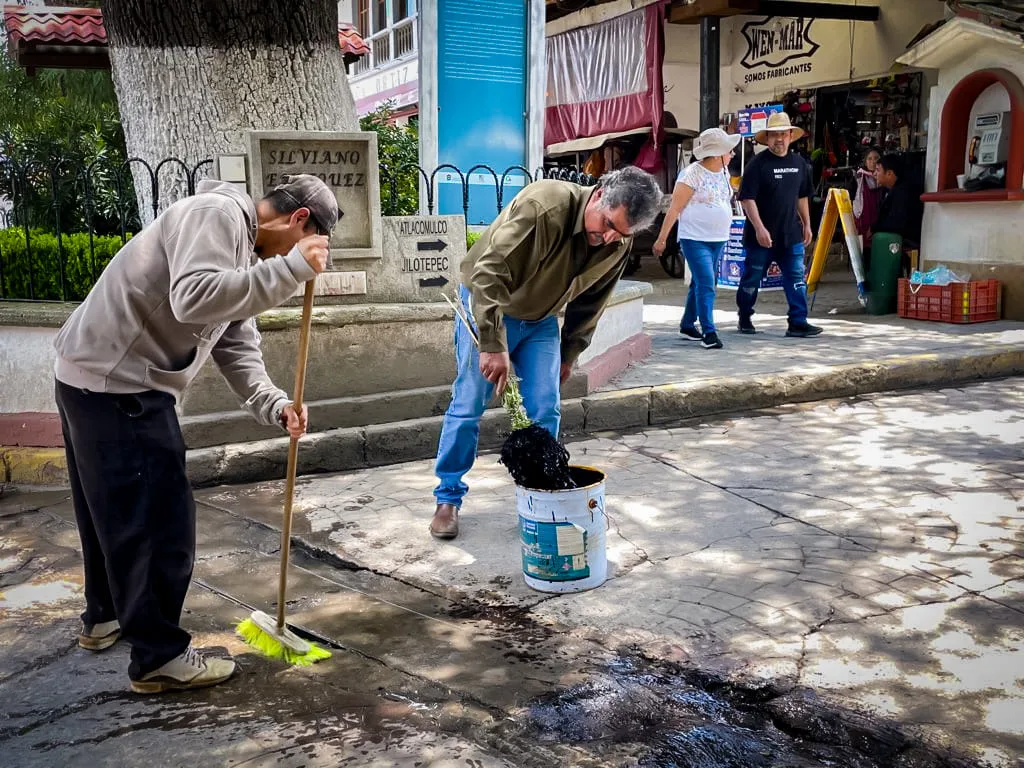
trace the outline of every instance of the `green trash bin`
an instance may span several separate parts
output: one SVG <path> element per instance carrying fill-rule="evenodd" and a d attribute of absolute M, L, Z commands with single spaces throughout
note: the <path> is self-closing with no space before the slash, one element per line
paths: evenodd
<path fill-rule="evenodd" d="M 891 314 L 897 312 L 898 282 L 900 274 L 903 236 L 893 233 L 880 232 L 873 235 L 871 246 L 870 263 L 867 278 L 867 313 L 873 315 Z"/>

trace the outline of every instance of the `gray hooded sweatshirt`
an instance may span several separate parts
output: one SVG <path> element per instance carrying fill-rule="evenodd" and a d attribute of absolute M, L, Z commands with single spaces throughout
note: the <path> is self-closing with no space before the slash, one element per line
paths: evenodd
<path fill-rule="evenodd" d="M 55 378 L 68 385 L 96 392 L 127 393 L 155 390 L 172 394 L 179 402 L 182 393 L 211 355 L 234 393 L 258 422 L 269 425 L 279 424 L 280 413 L 290 399 L 271 382 L 264 366 L 254 315 L 275 307 L 296 293 L 300 285 L 316 275 L 296 247 L 284 256 L 261 260 L 254 255 L 257 220 L 254 201 L 225 182 L 201 181 L 195 195 L 170 205 L 156 220 L 128 242 L 110 262 L 83 303 L 71 315 L 56 338 Z"/>

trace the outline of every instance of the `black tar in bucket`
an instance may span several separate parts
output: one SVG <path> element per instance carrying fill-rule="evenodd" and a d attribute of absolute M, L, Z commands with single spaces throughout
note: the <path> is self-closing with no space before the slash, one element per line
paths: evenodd
<path fill-rule="evenodd" d="M 569 453 L 547 429 L 531 421 L 526 413 L 516 377 L 510 377 L 503 395 L 503 405 L 510 417 L 513 430 L 504 443 L 500 455 L 500 462 L 505 465 L 517 485 L 524 488 L 551 491 L 577 488 L 569 467 Z"/>
<path fill-rule="evenodd" d="M 505 465 L 517 485 L 524 488 L 549 491 L 570 489 L 577 487 L 571 475 L 569 467 L 569 453 L 546 428 L 533 424 L 527 427 L 514 430 L 505 441 L 502 448 L 500 462 Z"/>

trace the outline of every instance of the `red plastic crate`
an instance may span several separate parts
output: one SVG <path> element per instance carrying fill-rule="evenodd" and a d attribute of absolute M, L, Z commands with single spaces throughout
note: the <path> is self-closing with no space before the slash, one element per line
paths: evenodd
<path fill-rule="evenodd" d="M 1001 316 L 1001 283 L 997 280 L 972 281 L 967 283 L 953 283 L 944 286 L 934 285 L 912 285 L 908 279 L 902 277 L 899 281 L 897 313 L 902 317 L 963 324 L 998 320 Z"/>

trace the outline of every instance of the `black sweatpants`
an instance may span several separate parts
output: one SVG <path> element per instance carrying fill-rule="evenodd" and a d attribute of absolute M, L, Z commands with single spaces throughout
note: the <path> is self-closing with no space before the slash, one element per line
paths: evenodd
<path fill-rule="evenodd" d="M 132 644 L 129 678 L 137 679 L 185 651 L 191 637 L 178 624 L 192 572 L 195 546 L 195 505 L 185 470 L 185 447 L 172 396 L 155 390 L 134 394 L 95 393 L 57 382 L 55 396 L 61 419 L 73 499 L 84 558 L 86 609 L 81 618 L 86 625 L 119 620 L 124 638 Z"/>

